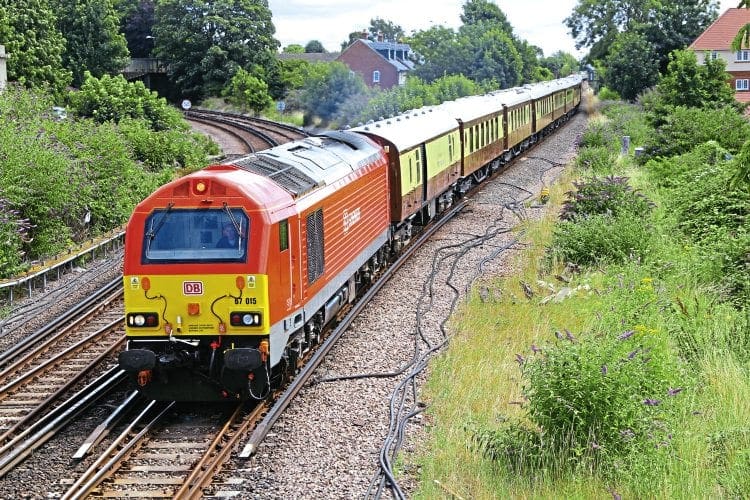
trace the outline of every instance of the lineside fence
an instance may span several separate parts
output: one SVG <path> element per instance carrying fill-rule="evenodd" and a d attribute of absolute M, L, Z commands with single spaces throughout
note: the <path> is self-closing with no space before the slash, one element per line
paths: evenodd
<path fill-rule="evenodd" d="M 32 297 L 35 291 L 43 292 L 47 286 L 48 280 L 59 280 L 63 275 L 73 272 L 75 268 L 81 266 L 98 258 L 105 258 L 116 253 L 123 247 L 125 231 L 121 226 L 105 234 L 82 243 L 66 253 L 49 260 L 36 262 L 25 274 L 9 279 L 0 279 L 0 305 L 12 305 L 14 300 Z"/>

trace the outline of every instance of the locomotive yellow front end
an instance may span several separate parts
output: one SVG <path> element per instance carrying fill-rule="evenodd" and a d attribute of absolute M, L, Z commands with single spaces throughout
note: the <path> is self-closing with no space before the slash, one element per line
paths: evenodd
<path fill-rule="evenodd" d="M 133 375 L 141 391 L 152 398 L 162 400 L 211 400 L 264 398 L 268 390 L 269 381 L 268 354 L 268 285 L 266 275 L 220 274 L 192 275 L 144 275 L 124 276 L 126 311 L 126 331 L 130 348 L 120 354 L 120 365 Z"/>

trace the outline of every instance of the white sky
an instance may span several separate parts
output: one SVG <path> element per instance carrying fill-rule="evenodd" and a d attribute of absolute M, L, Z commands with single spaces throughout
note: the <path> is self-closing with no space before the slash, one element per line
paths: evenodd
<path fill-rule="evenodd" d="M 461 8 L 466 0 L 268 0 L 276 30 L 275 36 L 281 43 L 282 48 L 290 44 L 306 45 L 310 40 L 319 40 L 326 50 L 331 52 L 340 50 L 340 44 L 347 39 L 350 32 L 363 30 L 369 26 L 370 20 L 379 17 L 401 26 L 408 35 L 415 30 L 424 30 L 435 24 L 457 29 L 460 25 Z M 563 20 L 570 15 L 577 4 L 578 0 L 494 0 L 507 17 L 519 37 L 541 48 L 546 57 L 561 49 L 580 58 L 586 51 L 577 51 Z M 720 0 L 720 13 L 731 7 L 736 7 L 740 0 Z"/>

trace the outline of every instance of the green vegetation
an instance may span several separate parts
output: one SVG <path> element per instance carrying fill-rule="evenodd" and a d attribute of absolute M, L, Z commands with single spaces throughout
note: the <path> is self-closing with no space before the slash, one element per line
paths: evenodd
<path fill-rule="evenodd" d="M 750 267 L 750 188 L 746 164 L 750 153 L 750 130 L 735 108 L 715 101 L 703 108 L 678 106 L 658 123 L 636 106 L 611 103 L 591 123 L 581 139 L 581 150 L 569 180 L 553 188 L 551 197 L 562 211 L 525 228 L 530 249 L 519 260 L 523 269 L 518 276 L 489 279 L 483 285 L 497 298 L 488 302 L 473 293 L 453 322 L 456 331 L 449 350 L 434 363 L 427 389 L 432 424 L 429 443 L 419 456 L 423 483 L 415 498 L 444 497 L 447 492 L 467 498 L 547 497 L 588 498 L 696 497 L 745 498 L 750 492 L 750 325 L 748 271 Z M 661 137 L 661 154 L 636 162 L 633 155 L 619 156 L 619 137 L 629 134 L 636 145 Z M 526 300 L 520 282 L 537 283 L 532 297 Z"/>
<path fill-rule="evenodd" d="M 51 257 L 86 239 L 106 232 L 126 222 L 135 206 L 158 186 L 172 179 L 178 169 L 195 169 L 207 164 L 207 155 L 216 153 L 218 149 L 203 136 L 192 134 L 180 114 L 140 84 L 127 84 L 121 77 L 98 80 L 89 76 L 82 90 L 70 97 L 73 104 L 67 118 L 62 120 L 53 115 L 53 97 L 40 91 L 29 91 L 15 85 L 5 89 L 0 100 L 0 142 L 2 149 L 0 160 L 0 238 L 4 242 L 0 250 L 0 277 L 8 277 L 25 269 L 31 261 Z"/>

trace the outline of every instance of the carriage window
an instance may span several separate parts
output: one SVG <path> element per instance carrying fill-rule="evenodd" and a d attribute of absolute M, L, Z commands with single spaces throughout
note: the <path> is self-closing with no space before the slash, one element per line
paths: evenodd
<path fill-rule="evenodd" d="M 249 230 L 249 218 L 240 208 L 184 209 L 167 208 L 152 211 L 146 220 L 144 229 L 143 252 L 143 264 L 152 263 L 223 262 L 242 262 L 246 261 Z"/>

